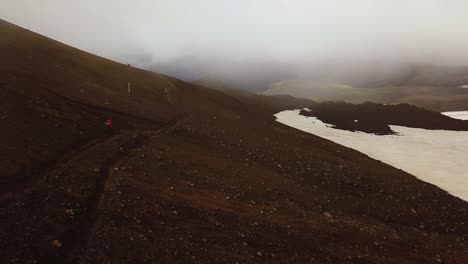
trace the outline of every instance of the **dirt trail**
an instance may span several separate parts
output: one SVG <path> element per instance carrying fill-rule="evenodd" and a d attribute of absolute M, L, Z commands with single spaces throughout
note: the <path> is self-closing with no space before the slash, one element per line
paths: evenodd
<path fill-rule="evenodd" d="M 99 137 L 90 140 L 87 142 L 77 147 L 71 146 L 71 151 L 65 153 L 52 162 L 48 165 L 44 165 L 42 173 L 38 172 L 38 174 L 42 174 L 44 178 L 44 176 L 52 173 L 72 160 L 79 154 L 85 152 L 89 149 L 108 139 L 104 137 Z M 32 187 L 40 177 L 36 178 L 30 178 L 26 181 L 20 181 L 12 188 L 11 188 L 6 192 L 0 194 L 0 201 L 8 198 L 19 199 L 24 194 L 25 190 Z"/>
<path fill-rule="evenodd" d="M 111 176 L 115 167 L 132 155 L 142 146 L 146 144 L 152 138 L 144 133 L 135 134 L 128 132 L 124 134 L 119 134 L 109 139 L 92 141 L 96 143 L 79 149 L 84 150 L 78 154 L 85 154 L 88 150 L 92 151 L 107 142 L 118 141 L 123 140 L 125 143 L 103 160 L 96 178 L 95 190 L 92 195 L 88 198 L 88 202 L 85 212 L 79 216 L 77 220 L 69 230 L 63 234 L 58 239 L 63 246 L 55 252 L 51 252 L 40 259 L 39 263 L 73 263 L 73 259 L 69 256 L 74 256 L 73 252 L 79 250 L 81 245 L 85 243 L 89 233 L 92 229 L 99 214 L 99 206 L 102 202 L 106 189 L 106 182 Z M 72 163 L 77 161 L 71 161 Z"/>
<path fill-rule="evenodd" d="M 119 148 L 119 151 L 113 153 L 106 158 L 99 170 L 100 172 L 96 179 L 95 190 L 89 200 L 86 211 L 81 216 L 71 229 L 60 236 L 59 241 L 64 245 L 56 252 L 52 252 L 44 256 L 38 263 L 75 263 L 80 250 L 85 246 L 90 234 L 99 218 L 102 213 L 102 205 L 105 199 L 106 192 L 109 188 L 108 184 L 109 180 L 120 166 L 120 165 L 133 156 L 145 145 L 156 138 L 162 131 L 170 128 L 174 125 L 170 125 L 157 131 L 145 132 L 126 132 L 123 134 L 119 134 L 107 140 L 110 141 L 116 141 L 123 138 L 125 143 Z M 93 147 L 99 147 L 98 145 L 105 142 L 96 140 L 94 145 L 87 144 L 87 148 L 80 148 L 85 151 Z"/>

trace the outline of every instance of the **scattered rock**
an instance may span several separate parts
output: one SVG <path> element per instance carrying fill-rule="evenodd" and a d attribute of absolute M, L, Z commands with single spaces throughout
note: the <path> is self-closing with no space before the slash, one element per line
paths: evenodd
<path fill-rule="evenodd" d="M 58 240 L 54 240 L 52 243 L 52 246 L 57 247 L 57 248 L 62 247 L 62 243 Z"/>

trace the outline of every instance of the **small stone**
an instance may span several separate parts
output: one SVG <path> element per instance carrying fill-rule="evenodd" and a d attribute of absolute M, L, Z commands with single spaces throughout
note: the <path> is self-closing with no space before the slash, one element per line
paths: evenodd
<path fill-rule="evenodd" d="M 324 214 L 323 215 L 328 218 L 333 219 L 333 216 L 328 212 L 324 212 Z"/>
<path fill-rule="evenodd" d="M 62 247 L 62 243 L 58 240 L 54 240 L 52 243 L 53 246 L 56 247 Z"/>
<path fill-rule="evenodd" d="M 263 255 L 261 251 L 258 251 L 257 254 L 257 256 L 262 257 Z"/>

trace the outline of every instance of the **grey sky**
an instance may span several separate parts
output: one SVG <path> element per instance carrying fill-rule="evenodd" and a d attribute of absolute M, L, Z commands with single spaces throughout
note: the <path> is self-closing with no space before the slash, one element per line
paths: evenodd
<path fill-rule="evenodd" d="M 162 61 L 184 56 L 210 57 L 237 60 L 256 58 L 265 58 L 282 61 L 346 58 L 356 60 L 397 60 L 422 62 L 468 64 L 468 1 L 464 0 L 255 0 L 139 0 L 132 1 L 113 0 L 0 0 L 0 18 L 4 19 L 79 48 L 123 62 L 148 55 L 155 61 Z"/>

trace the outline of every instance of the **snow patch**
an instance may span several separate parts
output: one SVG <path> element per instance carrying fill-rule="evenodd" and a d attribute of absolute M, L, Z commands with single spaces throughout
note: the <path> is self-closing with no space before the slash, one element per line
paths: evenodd
<path fill-rule="evenodd" d="M 468 85 L 463 85 L 461 86 L 458 87 L 461 88 L 468 89 Z"/>
<path fill-rule="evenodd" d="M 468 111 L 454 111 L 450 112 L 443 112 L 442 114 L 450 117 L 455 119 L 464 120 L 468 120 Z"/>
<path fill-rule="evenodd" d="M 314 117 L 306 117 L 299 114 L 300 110 L 282 111 L 275 115 L 278 122 L 327 139 L 359 151 L 371 157 L 406 171 L 422 180 L 435 185 L 468 202 L 468 155 L 468 132 L 437 130 L 429 130 L 396 126 L 390 126 L 399 135 L 377 135 L 360 132 L 352 132 L 333 128 Z"/>

